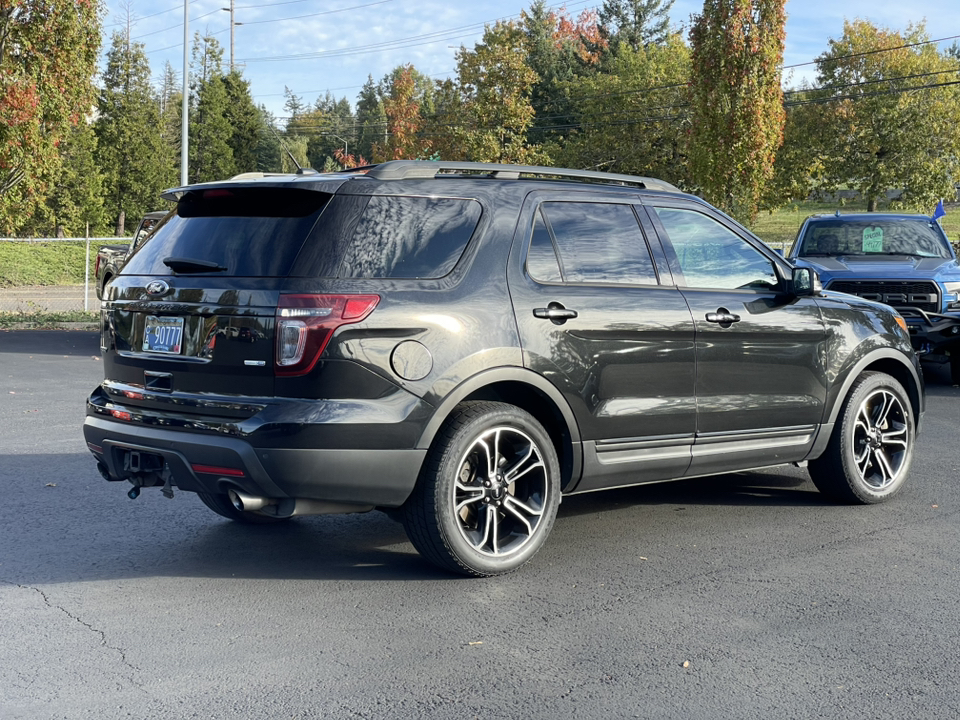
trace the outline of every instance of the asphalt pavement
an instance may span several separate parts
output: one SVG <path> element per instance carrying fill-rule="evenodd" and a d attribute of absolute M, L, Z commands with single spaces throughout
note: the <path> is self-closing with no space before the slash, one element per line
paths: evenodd
<path fill-rule="evenodd" d="M 216 516 L 188 492 L 167 501 L 156 489 L 129 501 L 121 484 L 102 481 L 80 434 L 86 396 L 102 377 L 95 332 L 0 331 L 0 719 L 17 719 L 516 718 L 649 718 L 653 719 L 892 718 L 956 719 L 960 714 L 960 528 L 960 388 L 951 387 L 943 367 L 928 370 L 928 412 L 908 483 L 898 498 L 877 507 L 839 506 L 822 499 L 803 470 L 792 467 L 565 498 L 551 538 L 532 564 L 507 577 L 474 580 L 445 575 L 419 558 L 398 525 L 379 513 L 303 518 L 278 526 L 242 527 Z"/>

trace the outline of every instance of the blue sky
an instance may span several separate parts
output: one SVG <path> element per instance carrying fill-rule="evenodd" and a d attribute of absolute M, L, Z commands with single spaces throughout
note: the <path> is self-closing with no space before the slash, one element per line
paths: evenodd
<path fill-rule="evenodd" d="M 378 80 L 398 64 L 413 63 L 419 71 L 440 79 L 454 75 L 456 49 L 463 45 L 470 47 L 481 38 L 484 24 L 515 17 L 530 5 L 530 0 L 489 0 L 480 3 L 461 0 L 235 0 L 235 38 L 235 56 L 251 86 L 255 102 L 264 104 L 274 114 L 282 117 L 285 86 L 310 103 L 328 91 L 353 103 L 368 74 Z M 841 36 L 844 19 L 863 18 L 890 29 L 903 30 L 909 24 L 926 20 L 931 39 L 960 35 L 960 14 L 954 4 L 945 0 L 912 0 L 908 2 L 888 2 L 881 0 L 788 0 L 785 66 L 808 63 L 826 49 L 828 39 Z M 166 60 L 180 73 L 183 62 L 183 0 L 108 0 L 108 14 L 104 22 L 104 53 L 110 47 L 109 34 L 126 23 L 128 7 L 133 21 L 131 37 L 145 45 L 154 77 L 159 80 Z M 229 11 L 230 0 L 189 0 L 190 36 L 197 32 L 214 34 L 223 46 L 225 60 L 229 59 Z M 670 14 L 675 27 L 689 27 L 691 14 L 701 10 L 703 0 L 676 0 Z M 573 0 L 564 4 L 572 16 L 601 4 L 601 0 Z M 793 81 L 813 77 L 811 66 L 793 69 Z"/>

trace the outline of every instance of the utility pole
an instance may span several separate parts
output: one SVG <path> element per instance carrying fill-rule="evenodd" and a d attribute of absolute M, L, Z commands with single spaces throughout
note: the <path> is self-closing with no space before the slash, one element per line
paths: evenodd
<path fill-rule="evenodd" d="M 221 10 L 226 11 L 230 13 L 230 69 L 232 73 L 235 67 L 234 52 L 234 37 L 235 33 L 234 29 L 236 25 L 241 25 L 244 23 L 236 23 L 234 20 L 234 7 L 235 3 L 234 0 L 230 0 L 230 8 L 221 8 Z"/>
<path fill-rule="evenodd" d="M 188 133 L 189 89 L 189 31 L 188 8 L 189 0 L 184 0 L 184 28 L 183 61 L 182 117 L 181 134 L 181 186 L 188 185 L 188 146 L 189 142 Z"/>

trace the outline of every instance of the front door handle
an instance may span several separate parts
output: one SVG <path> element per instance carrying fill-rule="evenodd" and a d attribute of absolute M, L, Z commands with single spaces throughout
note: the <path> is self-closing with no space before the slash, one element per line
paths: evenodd
<path fill-rule="evenodd" d="M 738 315 L 730 312 L 724 308 L 719 308 L 717 312 L 708 313 L 704 316 L 708 322 L 720 324 L 723 327 L 728 327 L 734 323 L 740 321 L 741 317 Z"/>
<path fill-rule="evenodd" d="M 533 309 L 534 316 L 540 319 L 549 319 L 555 324 L 563 324 L 569 319 L 577 318 L 579 313 L 575 310 L 565 308 L 561 303 L 552 302 L 545 308 L 537 308 Z"/>

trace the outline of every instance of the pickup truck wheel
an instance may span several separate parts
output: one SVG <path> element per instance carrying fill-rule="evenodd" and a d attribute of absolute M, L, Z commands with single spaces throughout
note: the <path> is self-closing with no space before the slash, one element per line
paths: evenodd
<path fill-rule="evenodd" d="M 891 376 L 878 372 L 866 372 L 856 380 L 844 404 L 826 451 L 819 459 L 809 461 L 809 471 L 813 482 L 821 492 L 844 502 L 867 504 L 879 503 L 892 497 L 902 489 L 912 458 L 915 441 L 915 425 L 912 407 L 903 386 Z"/>
<path fill-rule="evenodd" d="M 247 512 L 239 510 L 231 503 L 227 493 L 219 494 L 197 493 L 203 504 L 221 516 L 241 523 L 261 525 L 278 523 L 290 519 L 267 515 L 256 512 Z"/>
<path fill-rule="evenodd" d="M 525 411 L 507 404 L 492 402 L 468 402 L 459 405 L 445 423 L 427 457 L 416 488 L 404 508 L 404 525 L 411 542 L 424 557 L 440 567 L 457 573 L 480 577 L 503 574 L 515 570 L 531 559 L 544 543 L 554 523 L 560 499 L 559 466 L 552 440 L 538 421 Z"/>

